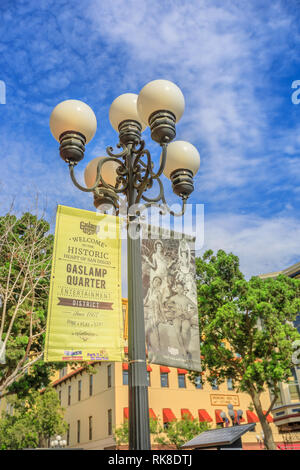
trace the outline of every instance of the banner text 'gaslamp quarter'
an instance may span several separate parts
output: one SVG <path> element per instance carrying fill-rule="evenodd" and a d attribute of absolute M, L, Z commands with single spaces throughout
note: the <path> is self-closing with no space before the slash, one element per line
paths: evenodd
<path fill-rule="evenodd" d="M 139 233 L 139 214 L 129 210 L 134 205 L 138 205 L 144 202 L 143 209 L 153 205 L 160 206 L 163 211 L 169 211 L 172 215 L 183 215 L 187 199 L 194 189 L 193 178 L 200 166 L 200 157 L 198 151 L 192 144 L 182 141 L 173 141 L 176 135 L 176 124 L 180 119 L 184 110 L 184 97 L 178 86 L 168 80 L 154 80 L 143 87 L 139 95 L 128 93 L 121 95 L 113 101 L 109 111 L 110 124 L 119 134 L 118 148 L 122 150 L 116 155 L 111 147 L 106 148 L 107 156 L 94 158 L 85 169 L 85 182 L 87 187 L 81 186 L 75 179 L 74 168 L 84 157 L 85 146 L 94 136 L 97 126 L 95 114 L 89 106 L 79 100 L 66 100 L 55 107 L 50 118 L 50 127 L 53 135 L 60 144 L 60 156 L 69 166 L 71 178 L 76 187 L 85 192 L 93 192 L 95 208 L 105 204 L 113 205 L 118 216 L 120 207 L 121 195 L 126 196 L 128 221 L 127 229 L 128 259 L 128 332 L 129 392 L 129 448 L 133 450 L 151 450 L 150 437 L 144 319 L 140 239 L 136 236 L 132 237 L 130 233 Z M 176 214 L 167 207 L 163 186 L 160 177 L 163 173 L 171 180 L 173 192 L 182 199 L 182 212 Z M 151 131 L 151 138 L 161 146 L 160 168 L 155 172 L 150 152 L 145 148 L 145 143 L 141 136 L 148 124 Z M 156 181 L 160 192 L 157 197 L 148 197 L 144 194 L 151 188 Z"/>

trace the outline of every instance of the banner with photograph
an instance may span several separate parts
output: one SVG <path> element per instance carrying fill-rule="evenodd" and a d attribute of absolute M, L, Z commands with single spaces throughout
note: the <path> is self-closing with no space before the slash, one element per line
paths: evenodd
<path fill-rule="evenodd" d="M 59 205 L 57 211 L 53 258 L 47 322 L 45 352 L 45 361 L 122 361 L 124 356 L 123 319 L 123 314 L 121 288 L 121 244 L 119 218 L 110 215 L 106 215 Z"/>
<path fill-rule="evenodd" d="M 189 236 L 172 232 L 167 233 L 161 229 L 160 237 L 156 239 L 146 235 L 145 230 L 142 239 L 142 263 L 144 298 L 144 306 L 146 341 L 148 352 L 148 361 L 153 363 L 197 371 L 201 371 L 199 330 L 197 300 L 197 295 L 195 265 L 195 239 Z"/>

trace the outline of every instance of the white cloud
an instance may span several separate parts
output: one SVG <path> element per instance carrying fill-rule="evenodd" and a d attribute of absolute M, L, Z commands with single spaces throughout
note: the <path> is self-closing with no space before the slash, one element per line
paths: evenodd
<path fill-rule="evenodd" d="M 74 6 L 61 1 L 41 1 L 40 9 L 34 11 L 31 2 L 23 2 L 17 7 L 8 5 L 2 26 L 1 56 L 7 73 L 7 103 L 1 125 L 6 134 L 1 140 L 2 150 L 1 159 L 2 207 L 10 203 L 11 197 L 16 196 L 20 209 L 27 208 L 35 192 L 39 191 L 47 197 L 52 211 L 56 203 L 93 209 L 93 199 L 75 189 L 69 179 L 67 165 L 59 160 L 57 143 L 53 141 L 48 126 L 50 112 L 57 102 L 72 97 L 86 101 L 93 107 L 99 119 L 99 131 L 87 150 L 85 160 L 78 167 L 78 177 L 82 183 L 83 168 L 90 159 L 104 153 L 105 148 L 117 142 L 117 135 L 109 128 L 108 111 L 110 103 L 117 95 L 129 91 L 137 93 L 145 83 L 156 78 L 166 78 L 176 82 L 183 90 L 186 100 L 186 112 L 177 127 L 177 137 L 195 144 L 201 153 L 201 166 L 195 182 L 194 202 L 204 202 L 208 207 L 205 223 L 205 239 L 207 247 L 232 251 L 240 256 L 242 268 L 247 275 L 279 269 L 298 259 L 299 222 L 289 214 L 298 208 L 295 197 L 299 198 L 300 167 L 298 158 L 300 149 L 299 132 L 295 119 L 286 120 L 286 103 L 291 104 L 291 90 L 288 82 L 285 97 L 281 95 L 282 88 L 273 88 L 273 79 L 279 87 L 278 73 L 284 74 L 293 59 L 290 37 L 294 38 L 294 51 L 300 43 L 294 12 L 287 9 L 284 1 L 275 0 L 261 6 L 261 2 L 214 0 L 126 0 L 93 0 L 89 2 L 75 2 Z M 283 191 L 291 195 L 291 200 L 283 201 L 287 211 L 276 216 Z M 149 143 L 157 161 L 161 149 Z M 175 202 L 168 182 L 166 186 L 168 200 Z M 239 206 L 250 212 L 249 216 L 237 212 Z M 293 105 L 294 114 L 300 108 Z M 248 199 L 253 206 L 248 209 Z M 270 212 L 265 209 L 275 205 Z"/>
<path fill-rule="evenodd" d="M 284 214 L 266 219 L 253 214 L 243 215 L 231 213 L 222 215 L 218 215 L 211 217 L 205 219 L 205 243 L 203 248 L 201 254 L 207 249 L 211 249 L 215 251 L 222 249 L 227 252 L 232 252 L 240 258 L 241 271 L 248 277 L 255 275 L 281 270 L 299 261 L 300 259 L 299 249 L 300 231 L 300 221 L 292 215 Z"/>
<path fill-rule="evenodd" d="M 143 84 L 152 79 L 165 77 L 174 81 L 183 89 L 186 99 L 186 113 L 177 127 L 178 137 L 191 141 L 197 145 L 202 156 L 202 164 L 199 176 L 202 181 L 202 189 L 212 194 L 224 188 L 237 188 L 249 184 L 254 177 L 264 180 L 270 178 L 269 167 L 272 163 L 272 155 L 265 155 L 265 145 L 273 136 L 269 122 L 274 106 L 269 96 L 260 96 L 260 92 L 272 87 L 272 76 L 267 73 L 273 61 L 288 53 L 287 39 L 293 30 L 292 18 L 281 2 L 277 1 L 267 4 L 265 10 L 258 9 L 260 4 L 245 2 L 213 2 L 205 0 L 170 2 L 128 0 L 125 5 L 121 0 L 106 2 L 94 0 L 87 11 L 94 26 L 106 41 L 119 48 L 123 57 L 122 66 L 125 70 L 118 79 L 126 90 L 138 91 Z M 126 18 L 121 12 L 126 12 Z"/>

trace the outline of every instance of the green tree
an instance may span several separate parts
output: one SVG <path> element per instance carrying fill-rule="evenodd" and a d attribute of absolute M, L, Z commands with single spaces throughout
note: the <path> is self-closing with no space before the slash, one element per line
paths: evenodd
<path fill-rule="evenodd" d="M 201 343 L 202 366 L 210 383 L 216 382 L 220 383 L 232 378 L 235 389 L 249 394 L 263 429 L 266 448 L 275 449 L 272 431 L 266 419 L 278 397 L 280 382 L 286 382 L 291 375 L 293 348 L 292 344 L 300 336 L 293 324 L 300 307 L 300 281 L 281 275 L 274 279 L 263 279 L 253 276 L 248 282 L 240 271 L 238 257 L 219 250 L 215 256 L 210 249 L 201 258 L 197 258 L 196 262 Z M 261 402 L 261 393 L 270 389 L 273 398 L 269 408 L 264 415 Z"/>
<path fill-rule="evenodd" d="M 192 439 L 210 428 L 209 424 L 206 422 L 200 422 L 196 419 L 192 420 L 188 416 L 184 416 L 181 420 L 171 421 L 165 428 L 161 429 L 161 431 L 154 439 L 155 442 L 161 445 L 168 446 L 172 445 L 176 447 L 176 449 L 180 449 L 181 446 Z"/>
<path fill-rule="evenodd" d="M 11 450 L 27 448 L 46 447 L 48 439 L 58 434 L 65 434 L 67 427 L 63 417 L 64 411 L 60 405 L 56 391 L 52 388 L 46 388 L 42 393 L 34 390 L 27 394 L 26 399 L 13 396 L 8 396 L 8 402 L 14 413 L 3 412 L 0 421 L 0 449 L 5 450 Z"/>
<path fill-rule="evenodd" d="M 44 363 L 43 359 L 51 270 L 54 237 L 49 232 L 49 223 L 42 218 L 27 212 L 19 218 L 11 214 L 0 217 L 0 376 L 0 397 L 12 394 L 25 397 L 32 388 L 37 389 L 48 385 L 55 370 L 64 367 L 66 363 Z M 93 366 L 84 363 L 84 368 L 93 374 Z M 71 367 L 78 367 L 78 363 L 70 363 Z"/>
<path fill-rule="evenodd" d="M 185 415 L 182 420 L 177 420 L 169 423 L 165 428 L 161 426 L 158 420 L 150 417 L 150 435 L 152 435 L 154 442 L 163 446 L 174 446 L 178 449 L 185 443 L 200 434 L 200 433 L 209 429 L 209 424 L 205 422 L 200 422 L 197 420 L 192 420 Z M 126 419 L 122 425 L 115 429 L 114 435 L 117 445 L 124 444 L 128 444 L 128 420 Z"/>
<path fill-rule="evenodd" d="M 16 392 L 21 393 L 23 388 L 26 393 L 33 385 L 40 386 L 52 370 L 51 366 L 42 365 L 43 346 L 45 329 L 53 244 L 53 236 L 48 234 L 49 224 L 43 219 L 26 212 L 22 217 L 18 218 L 10 214 L 0 218 L 0 310 L 1 314 L 0 325 L 0 392 L 2 396 Z"/>
<path fill-rule="evenodd" d="M 114 429 L 114 437 L 117 444 L 117 445 L 128 444 L 129 440 L 129 428 L 128 419 L 125 419 L 123 423 L 118 427 Z"/>
<path fill-rule="evenodd" d="M 117 445 L 126 444 L 130 443 L 129 442 L 129 428 L 128 419 L 125 419 L 123 423 L 119 427 L 114 429 L 114 437 L 116 441 Z M 149 422 L 150 428 L 150 434 L 155 435 L 159 433 L 160 432 L 160 428 L 159 424 L 157 420 L 153 418 L 150 418 Z"/>

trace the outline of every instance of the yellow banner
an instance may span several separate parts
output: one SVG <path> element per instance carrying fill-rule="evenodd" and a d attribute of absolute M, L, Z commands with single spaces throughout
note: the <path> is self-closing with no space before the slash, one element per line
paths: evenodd
<path fill-rule="evenodd" d="M 121 288 L 121 247 L 119 218 L 110 215 L 106 215 L 59 205 L 57 211 L 54 248 L 47 323 L 44 361 L 121 361 L 124 357 L 123 318 Z"/>

